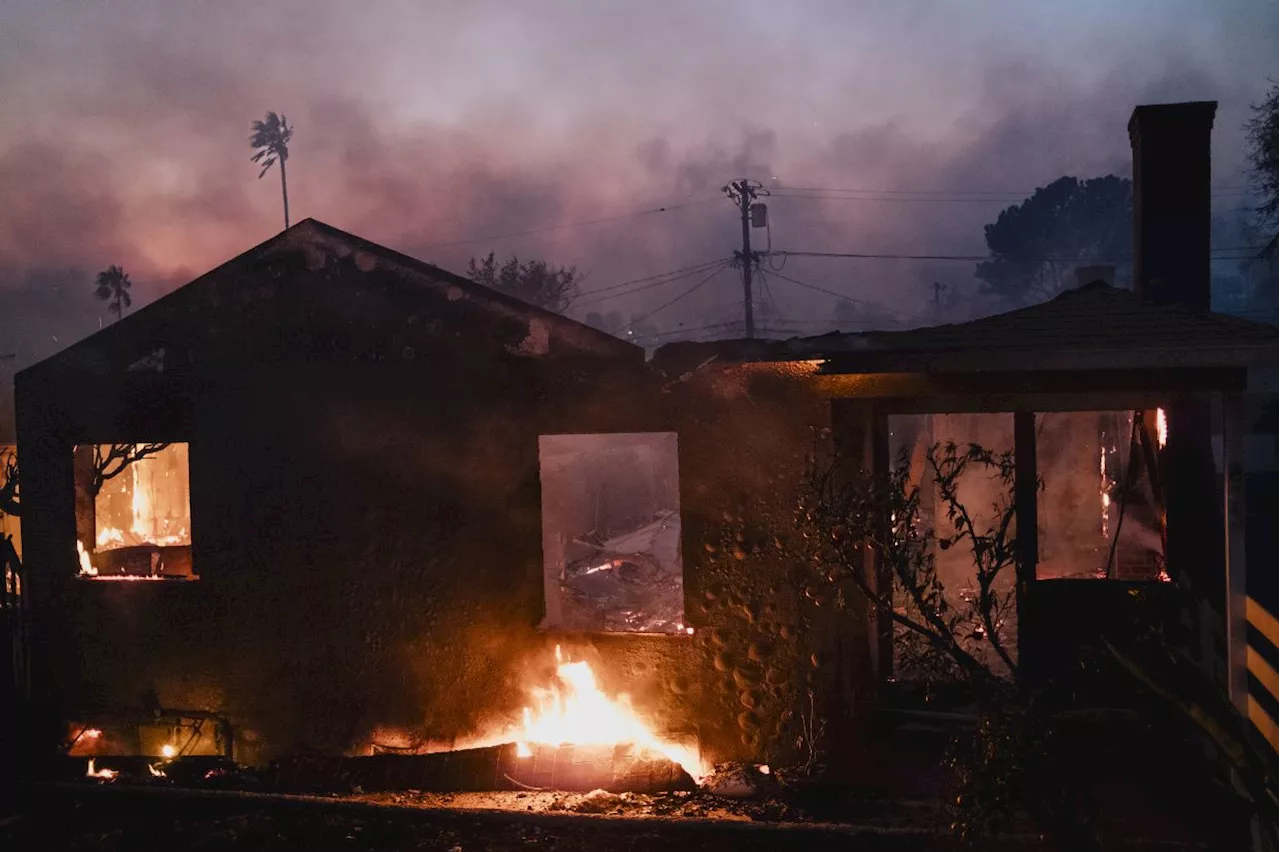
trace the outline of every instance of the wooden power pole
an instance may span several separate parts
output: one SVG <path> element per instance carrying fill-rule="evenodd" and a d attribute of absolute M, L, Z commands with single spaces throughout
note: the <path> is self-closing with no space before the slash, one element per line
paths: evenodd
<path fill-rule="evenodd" d="M 750 231 L 753 224 L 753 201 L 760 196 L 769 194 L 758 181 L 742 179 L 730 183 L 721 189 L 726 195 L 738 205 L 740 211 L 742 227 L 742 247 L 741 252 L 734 251 L 735 258 L 741 263 L 743 288 L 745 336 L 752 340 L 755 336 L 752 289 L 752 268 L 757 259 L 750 246 Z"/>

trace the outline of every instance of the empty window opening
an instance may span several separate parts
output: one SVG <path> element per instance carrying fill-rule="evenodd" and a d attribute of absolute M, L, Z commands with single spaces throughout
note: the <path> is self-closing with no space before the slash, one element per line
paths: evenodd
<path fill-rule="evenodd" d="M 81 578 L 100 580 L 195 580 L 191 558 L 191 524 L 188 449 L 187 443 L 90 444 L 75 449 L 77 544 Z"/>
<path fill-rule="evenodd" d="M 594 632 L 677 634 L 691 631 L 685 624 L 681 548 L 677 438 L 675 433 L 630 433 L 616 434 L 544 435 L 539 440 L 541 478 L 546 616 L 542 629 Z"/>

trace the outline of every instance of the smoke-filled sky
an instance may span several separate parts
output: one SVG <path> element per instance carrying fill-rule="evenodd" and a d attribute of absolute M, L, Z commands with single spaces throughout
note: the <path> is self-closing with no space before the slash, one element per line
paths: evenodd
<path fill-rule="evenodd" d="M 1277 71 L 1277 5 L 1267 0 L 1076 0 L 778 2 L 655 0 L 643 3 L 261 0 L 6 0 L 0 12 L 0 313 L 0 367 L 0 379 L 82 336 L 110 316 L 92 294 L 91 275 L 113 262 L 131 272 L 139 305 L 275 234 L 283 224 L 277 172 L 258 181 L 247 142 L 250 122 L 269 109 L 285 113 L 297 129 L 287 170 L 293 219 L 313 217 L 457 271 L 487 250 L 579 266 L 588 290 L 730 255 L 740 237 L 735 211 L 718 190 L 728 180 L 748 176 L 776 186 L 894 190 L 882 200 L 773 198 L 770 207 L 774 249 L 883 253 L 983 253 L 982 228 L 1003 206 L 1060 175 L 1129 174 L 1128 115 L 1137 103 L 1207 99 L 1221 102 L 1214 134 L 1215 186 L 1244 186 L 1242 125 Z M 783 274 L 914 316 L 928 306 L 934 280 L 967 287 L 973 264 L 793 259 Z M 695 328 L 736 316 L 739 289 L 730 270 L 652 319 L 661 326 Z M 773 276 L 768 289 L 782 315 L 796 322 L 830 315 L 833 298 Z M 589 306 L 636 316 L 660 306 L 700 279 L 695 277 Z M 668 211 L 573 227 L 556 227 L 659 208 Z M 1240 207 L 1241 197 L 1224 194 L 1215 204 Z M 1012 192 L 993 201 L 966 193 Z"/>

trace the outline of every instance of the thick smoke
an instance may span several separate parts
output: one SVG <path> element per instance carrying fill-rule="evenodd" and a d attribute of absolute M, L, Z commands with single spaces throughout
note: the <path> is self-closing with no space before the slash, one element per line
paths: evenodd
<path fill-rule="evenodd" d="M 859 201 L 784 197 L 783 187 L 1029 191 L 1062 175 L 1128 174 L 1127 116 L 1135 103 L 1216 97 L 1222 104 L 1215 133 L 1215 181 L 1240 184 L 1241 125 L 1273 64 L 1275 8 L 1170 11 L 1158 24 L 1124 14 L 1111 21 L 1073 21 L 1057 41 L 1058 22 L 1009 9 L 1028 49 L 995 42 L 969 16 L 941 9 L 911 16 L 898 4 L 832 10 L 820 21 L 777 9 L 595 7 L 551 10 L 498 3 L 374 9 L 355 15 L 343 4 L 190 7 L 134 0 L 107 6 L 14 3 L 0 13 L 0 75 L 9 117 L 0 120 L 0 188 L 8 214 L 0 219 L 0 356 L 2 397 L 14 372 L 96 328 L 105 311 L 92 297 L 91 276 L 109 264 L 123 265 L 134 278 L 137 307 L 276 233 L 282 224 L 278 175 L 256 180 L 246 144 L 249 122 L 270 108 L 285 112 L 298 129 L 288 173 L 293 219 L 313 217 L 458 271 L 472 255 L 537 257 L 587 272 L 584 291 L 730 255 L 740 242 L 736 212 L 718 188 L 735 177 L 754 177 L 777 191 L 770 204 L 773 249 L 919 254 L 982 254 L 982 229 L 1005 203 Z M 794 259 L 781 275 L 887 307 L 902 322 L 930 321 L 934 281 L 962 299 L 952 310 L 976 314 L 970 263 Z M 650 321 L 667 332 L 737 319 L 740 287 L 728 270 Z M 798 333 L 824 331 L 837 299 L 769 274 L 759 296 Z M 685 280 L 590 306 L 635 317 L 668 302 L 699 279 Z M 1219 36 L 1208 37 L 1195 18 L 1212 13 Z M 1071 55 L 1099 31 L 1109 35 L 1087 54 Z M 1226 65 L 1213 37 L 1234 44 Z M 754 46 L 745 64 L 736 44 Z"/>

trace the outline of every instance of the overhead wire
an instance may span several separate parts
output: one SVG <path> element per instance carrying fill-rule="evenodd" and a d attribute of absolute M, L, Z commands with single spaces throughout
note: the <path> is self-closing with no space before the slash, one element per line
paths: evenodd
<path fill-rule="evenodd" d="M 718 196 L 714 198 L 707 198 L 665 205 L 632 213 L 554 225 L 544 227 L 451 241 L 430 244 L 420 247 L 424 249 L 444 248 L 512 238 L 632 219 L 671 211 L 719 200 Z"/>
<path fill-rule="evenodd" d="M 779 186 L 771 187 L 771 194 L 775 197 L 783 197 L 789 193 L 795 197 L 813 197 L 813 193 L 827 194 L 833 197 L 851 195 L 883 197 L 915 197 L 944 199 L 970 197 L 995 200 L 1000 198 L 1025 199 L 1034 195 L 1038 190 L 983 190 L 949 189 L 915 190 L 874 188 L 808 187 Z M 1247 195 L 1254 192 L 1253 188 L 1245 185 L 1223 185 L 1211 188 L 1211 196 L 1220 197 Z"/>
<path fill-rule="evenodd" d="M 837 297 L 842 300 L 869 305 L 873 305 L 889 313 L 914 321 L 919 319 L 919 317 L 889 308 L 866 300 L 860 299 L 799 280 L 775 271 L 772 274 L 783 280 L 798 286 Z"/>
<path fill-rule="evenodd" d="M 712 270 L 710 274 L 703 278 L 697 283 L 658 307 L 635 319 L 621 330 L 629 331 L 637 325 L 687 297 L 698 290 L 727 267 L 728 261 Z"/>
<path fill-rule="evenodd" d="M 594 298 L 589 298 L 584 301 L 573 300 L 572 306 L 580 308 L 651 289 L 690 277 L 713 267 L 728 264 L 730 259 L 720 259 L 695 266 L 671 271 L 583 292 L 580 296 L 592 296 L 604 293 L 610 294 Z"/>
<path fill-rule="evenodd" d="M 834 252 L 785 251 L 773 251 L 774 256 L 786 256 L 883 260 L 961 261 L 966 262 L 976 262 L 996 260 L 1013 260 L 1033 262 L 1083 263 L 1080 258 L 1044 256 L 913 254 Z M 1211 253 L 1261 250 L 1262 247 L 1224 247 L 1211 250 Z M 1093 259 L 1093 263 L 1131 263 L 1129 259 Z M 1233 260 L 1246 258 L 1227 258 L 1219 257 L 1210 259 L 1225 260 Z"/>
<path fill-rule="evenodd" d="M 776 313 L 778 308 L 768 284 L 768 278 L 764 270 L 757 267 L 757 272 L 760 278 L 761 282 L 762 291 L 771 309 Z"/>

